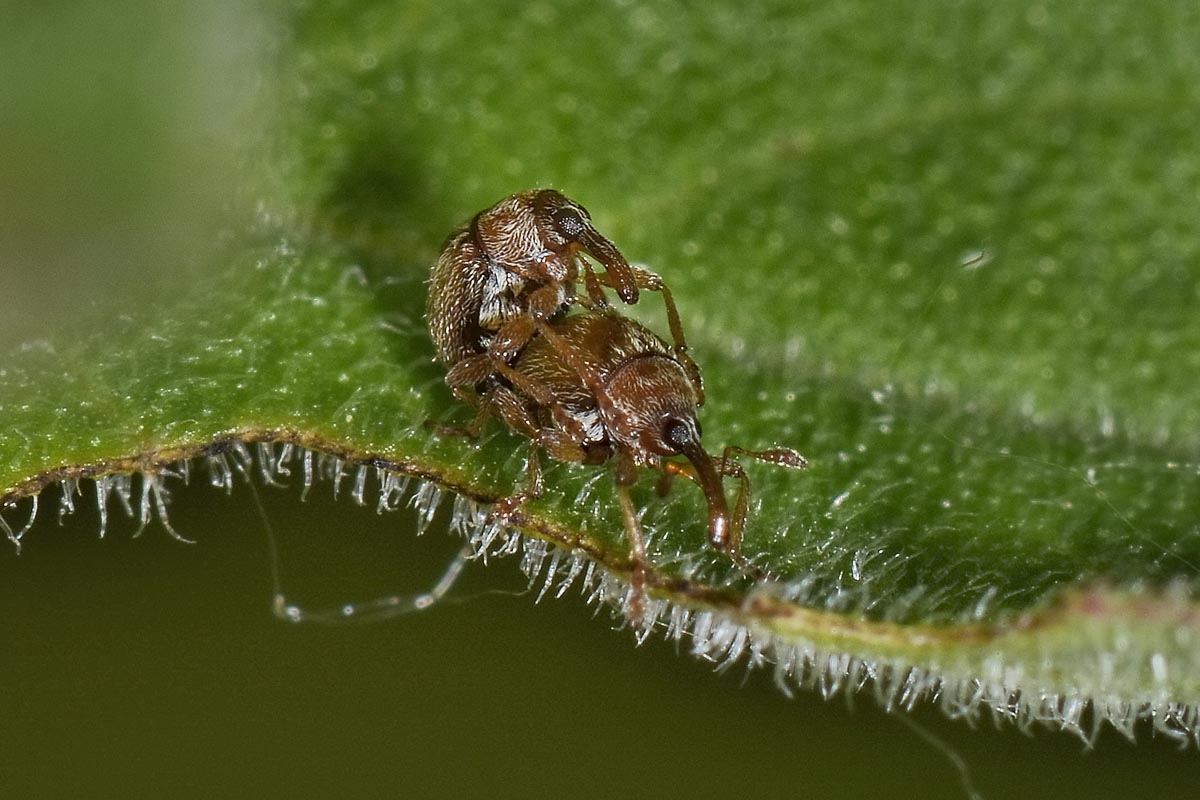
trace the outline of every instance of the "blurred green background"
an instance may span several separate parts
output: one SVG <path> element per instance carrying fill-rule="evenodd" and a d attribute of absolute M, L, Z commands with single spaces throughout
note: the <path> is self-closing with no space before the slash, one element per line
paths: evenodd
<path fill-rule="evenodd" d="M 656 640 L 639 650 L 575 599 L 533 605 L 531 598 L 483 591 L 519 592 L 524 584 L 511 562 L 471 568 L 451 604 L 385 623 L 331 628 L 287 626 L 270 616 L 270 571 L 264 531 L 251 493 L 242 485 L 232 498 L 199 485 L 177 495 L 171 521 L 199 544 L 179 545 L 154 526 L 134 541 L 130 522 L 111 523 L 107 540 L 95 540 L 96 520 L 85 513 L 55 526 L 54 493 L 20 557 L 0 550 L 0 666 L 6 679 L 0 694 L 0 790 L 16 795 L 240 795 L 583 796 L 713 796 L 964 797 L 964 789 L 946 758 L 868 700 L 823 702 L 811 693 L 785 700 L 765 674 L 719 674 Z M 253 9 L 232 4 L 105 2 L 2 7 L 0 36 L 0 348 L 104 325 L 105 316 L 151 310 L 206 268 L 205 255 L 239 211 L 236 195 L 247 132 L 255 130 L 255 98 L 277 30 Z M 280 545 L 288 592 L 308 604 L 364 598 L 428 585 L 458 545 L 436 530 L 417 541 L 408 513 L 384 517 L 328 497 L 327 486 L 301 505 L 296 490 L 259 490 Z M 972 728 L 925 709 L 914 718 L 955 747 L 985 797 L 1166 797 L 1197 778 L 1198 755 L 1149 738 L 1135 746 L 1107 731 L 1093 753 L 1066 735 Z"/>
<path fill-rule="evenodd" d="M 49 336 L 90 307 L 99 307 L 104 315 L 127 313 L 160 299 L 181 270 L 198 269 L 214 242 L 214 228 L 224 220 L 238 174 L 237 139 L 242 136 L 264 56 L 255 47 L 263 28 L 247 8 L 227 3 L 197 4 L 116 0 L 111 2 L 0 3 L 0 318 L 0 346 Z M 103 316 L 96 314 L 85 321 L 103 325 Z"/>

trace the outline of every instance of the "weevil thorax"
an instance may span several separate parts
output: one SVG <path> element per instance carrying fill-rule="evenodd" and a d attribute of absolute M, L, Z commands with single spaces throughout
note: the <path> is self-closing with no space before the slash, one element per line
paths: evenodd
<path fill-rule="evenodd" d="M 612 372 L 605 383 L 603 396 L 600 406 L 610 437 L 619 445 L 626 449 L 638 465 L 655 465 L 663 458 L 681 454 L 675 439 L 685 435 L 699 443 L 700 426 L 696 413 L 698 399 L 693 385 L 682 366 L 671 356 L 659 354 L 649 354 L 632 357 Z"/>
<path fill-rule="evenodd" d="M 477 216 L 473 224 L 476 238 L 482 251 L 495 270 L 504 271 L 524 281 L 540 285 L 555 284 L 574 284 L 578 276 L 578 237 L 590 224 L 586 210 L 555 190 L 537 189 L 511 195 Z"/>

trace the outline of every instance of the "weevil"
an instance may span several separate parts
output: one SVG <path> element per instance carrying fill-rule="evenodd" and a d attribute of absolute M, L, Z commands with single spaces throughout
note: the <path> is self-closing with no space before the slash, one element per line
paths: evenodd
<path fill-rule="evenodd" d="M 703 390 L 698 369 L 687 354 L 687 344 L 671 292 L 658 275 L 628 262 L 615 245 L 596 230 L 587 209 L 554 189 L 534 189 L 513 194 L 471 218 L 448 237 L 432 273 L 427 297 L 426 318 L 438 360 L 448 369 L 446 379 L 459 399 L 477 404 L 480 385 L 497 372 L 519 383 L 520 379 L 507 369 L 542 326 L 577 304 L 600 310 L 608 306 L 604 288 L 612 288 L 624 304 L 638 303 L 640 289 L 662 293 L 673 343 L 672 352 L 688 371 L 702 400 Z M 597 275 L 585 254 L 606 270 Z M 581 279 L 587 293 L 581 298 L 575 293 Z"/>
<path fill-rule="evenodd" d="M 612 463 L 624 524 L 630 544 L 635 618 L 643 596 L 647 566 L 645 542 L 630 490 L 642 468 L 658 471 L 663 492 L 673 476 L 681 476 L 700 486 L 708 505 L 708 542 L 749 574 L 760 573 L 741 556 L 740 545 L 750 500 L 750 479 L 735 457 L 744 456 L 790 468 L 806 467 L 804 456 L 788 448 L 755 451 L 728 445 L 717 459 L 703 447 L 697 411 L 699 398 L 687 367 L 661 338 L 639 323 L 609 310 L 570 314 L 546 324 L 517 357 L 510 369 L 537 392 L 533 395 L 499 375 L 487 395 L 488 408 L 498 414 L 509 427 L 530 440 L 527 487 L 498 504 L 494 513 L 503 520 L 544 491 L 538 449 L 559 461 L 589 464 Z M 727 476 L 739 480 L 739 489 L 731 512 L 722 482 Z"/>

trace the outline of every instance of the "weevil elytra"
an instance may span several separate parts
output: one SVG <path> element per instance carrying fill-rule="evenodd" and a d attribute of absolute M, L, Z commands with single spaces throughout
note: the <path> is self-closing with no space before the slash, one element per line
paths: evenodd
<path fill-rule="evenodd" d="M 448 237 L 431 275 L 426 307 L 426 319 L 439 361 L 448 368 L 447 381 L 461 400 L 475 402 L 470 390 L 512 362 L 544 323 L 561 315 L 574 304 L 600 309 L 608 306 L 604 288 L 611 288 L 625 304 L 637 303 L 642 289 L 662 293 L 676 356 L 686 366 L 702 398 L 699 372 L 687 354 L 687 345 L 672 294 L 658 275 L 628 262 L 614 244 L 596 230 L 586 209 L 554 189 L 534 189 L 514 194 L 477 214 Z M 606 271 L 597 275 L 585 255 L 595 259 Z M 581 298 L 575 293 L 581 279 L 587 293 Z"/>

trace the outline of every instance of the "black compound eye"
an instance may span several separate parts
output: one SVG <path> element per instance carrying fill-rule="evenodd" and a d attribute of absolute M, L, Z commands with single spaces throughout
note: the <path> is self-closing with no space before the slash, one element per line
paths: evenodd
<path fill-rule="evenodd" d="M 665 443 L 677 451 L 681 451 L 689 444 L 693 442 L 695 428 L 682 420 L 675 418 L 668 418 L 664 425 L 663 432 L 663 439 Z"/>
<path fill-rule="evenodd" d="M 586 229 L 586 224 L 580 214 L 570 207 L 564 207 L 554 210 L 550 217 L 561 234 L 569 240 L 574 241 L 579 239 Z"/>

